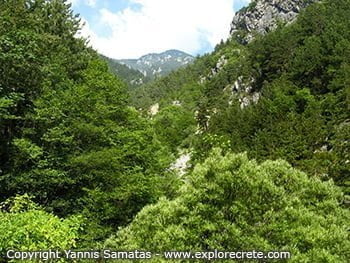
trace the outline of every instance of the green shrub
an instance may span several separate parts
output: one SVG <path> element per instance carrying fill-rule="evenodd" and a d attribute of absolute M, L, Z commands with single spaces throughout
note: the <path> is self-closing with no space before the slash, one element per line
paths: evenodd
<path fill-rule="evenodd" d="M 1 204 L 0 217 L 0 255 L 4 255 L 8 249 L 21 250 L 31 250 L 68 249 L 74 248 L 78 237 L 78 233 L 80 229 L 80 219 L 77 217 L 72 217 L 68 219 L 61 219 L 40 209 L 38 206 L 31 202 L 29 196 L 25 195 L 23 196 L 17 196 Z"/>
<path fill-rule="evenodd" d="M 222 156 L 221 151 L 216 148 L 205 162 L 196 166 L 193 172 L 189 176 L 188 181 L 181 189 L 178 197 L 173 200 L 162 199 L 157 204 L 146 206 L 129 226 L 119 231 L 116 236 L 107 240 L 105 246 L 110 248 L 127 249 L 141 249 L 160 252 L 171 250 L 204 251 L 217 249 L 223 251 L 251 250 L 268 251 L 290 251 L 293 255 L 291 262 L 348 262 L 350 247 L 349 231 L 350 213 L 340 205 L 343 200 L 343 193 L 331 182 L 323 182 L 315 177 L 309 177 L 304 173 L 292 168 L 287 162 L 281 160 L 275 161 L 267 161 L 261 164 L 249 160 L 245 154 L 229 154 Z"/>

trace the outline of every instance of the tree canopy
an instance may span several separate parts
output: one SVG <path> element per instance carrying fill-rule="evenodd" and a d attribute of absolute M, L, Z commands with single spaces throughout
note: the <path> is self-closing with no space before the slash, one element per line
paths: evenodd
<path fill-rule="evenodd" d="M 130 250 L 137 249 L 156 252 L 171 251 L 208 251 L 216 249 L 220 251 L 245 251 L 249 250 L 270 251 L 290 251 L 292 255 L 291 262 L 347 262 L 350 248 L 349 229 L 350 212 L 341 206 L 344 197 L 340 189 L 331 182 L 323 182 L 316 177 L 311 177 L 293 168 L 286 161 L 268 161 L 258 164 L 255 160 L 250 161 L 245 154 L 222 154 L 219 149 L 215 149 L 203 163 L 197 165 L 187 179 L 174 200 L 162 199 L 156 204 L 147 206 L 139 213 L 131 224 L 106 241 L 105 247 L 109 248 Z"/>
<path fill-rule="evenodd" d="M 88 45 L 88 41 L 80 36 L 81 21 L 67 0 L 2 0 L 0 7 L 0 255 L 10 248 L 24 250 L 107 247 L 112 249 L 164 251 L 169 250 L 197 251 L 220 250 L 233 251 L 237 250 L 288 251 L 292 253 L 291 262 L 347 262 L 350 257 L 349 225 L 350 147 L 350 22 L 348 18 L 349 0 L 326 0 L 311 5 L 291 24 L 283 25 L 246 45 L 240 44 L 233 38 L 219 44 L 212 53 L 198 57 L 193 64 L 144 85 L 129 87 L 110 69 L 120 66 L 107 61 Z M 171 168 L 179 152 L 191 153 L 191 165 L 187 174 L 176 174 Z M 117 74 L 131 81 L 139 77 L 122 66 Z M 154 116 L 147 115 L 148 107 L 158 103 L 161 110 Z"/>

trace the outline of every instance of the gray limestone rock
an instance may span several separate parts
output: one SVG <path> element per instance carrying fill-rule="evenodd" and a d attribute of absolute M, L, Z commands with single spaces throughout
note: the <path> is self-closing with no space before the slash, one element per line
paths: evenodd
<path fill-rule="evenodd" d="M 238 34 L 238 37 L 241 38 L 242 42 L 247 43 L 254 39 L 254 34 L 265 34 L 276 28 L 279 22 L 286 23 L 290 23 L 294 21 L 300 11 L 312 3 L 320 1 L 321 0 L 253 0 L 249 6 L 237 12 L 232 22 L 230 31 L 231 35 Z M 243 36 L 239 35 L 243 32 Z"/>

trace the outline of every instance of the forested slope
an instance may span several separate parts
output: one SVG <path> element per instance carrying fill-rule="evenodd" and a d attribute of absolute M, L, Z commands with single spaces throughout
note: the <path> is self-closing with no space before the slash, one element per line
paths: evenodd
<path fill-rule="evenodd" d="M 23 1 L 3 1 L 0 5 L 0 129 L 1 136 L 0 155 L 0 201 L 11 200 L 18 195 L 26 194 L 43 209 L 62 217 L 74 215 L 82 219 L 80 223 L 82 239 L 91 240 L 103 238 L 111 227 L 115 228 L 129 222 L 135 214 L 146 204 L 156 200 L 162 191 L 161 187 L 164 169 L 168 166 L 167 155 L 163 154 L 163 148 L 153 136 L 153 129 L 148 121 L 140 117 L 138 113 L 127 105 L 126 86 L 110 72 L 106 63 L 100 59 L 96 52 L 88 48 L 84 40 L 76 37 L 79 21 L 72 13 L 65 1 Z M 27 232 L 18 233 L 19 237 L 14 237 L 20 245 Z M 36 244 L 46 242 L 38 237 L 29 248 L 36 248 Z M 7 212 L 12 211 L 11 205 L 4 205 L 5 217 Z M 16 244 L 0 242 L 2 249 Z M 59 248 L 60 242 L 52 243 Z M 20 211 L 27 209 L 24 204 Z M 12 223 L 21 224 L 20 220 Z"/>
<path fill-rule="evenodd" d="M 126 82 L 131 89 L 146 83 L 151 79 L 146 77 L 139 71 L 131 68 L 123 64 L 122 64 L 115 60 L 101 55 L 102 58 L 107 61 L 108 64 L 110 68 L 110 71 L 114 73 L 117 77 Z"/>
<path fill-rule="evenodd" d="M 230 40 L 217 46 L 214 52 L 198 59 L 185 70 L 175 72 L 169 76 L 135 91 L 134 104 L 143 107 L 159 102 L 161 108 L 171 104 L 173 100 L 179 100 L 192 116 L 196 116 L 202 133 L 193 141 L 193 147 L 200 158 L 213 146 L 227 145 L 225 147 L 236 152 L 247 151 L 249 156 L 261 160 L 283 158 L 312 175 L 322 176 L 326 179 L 332 178 L 340 185 L 347 188 L 349 184 L 349 131 L 350 109 L 349 66 L 348 56 L 350 45 L 349 24 L 346 18 L 349 1 L 325 1 L 311 5 L 302 12 L 295 22 L 286 26 L 282 24 L 275 30 L 264 36 L 257 35 L 255 40 L 246 45 L 241 44 L 235 32 Z"/>
<path fill-rule="evenodd" d="M 205 103 L 201 106 L 202 112 L 215 111 L 211 116 L 207 131 L 230 141 L 230 147 L 236 151 L 248 151 L 249 155 L 260 160 L 282 158 L 312 175 L 322 176 L 326 179 L 332 178 L 340 185 L 346 187 L 349 183 L 349 130 L 350 110 L 349 59 L 350 37 L 349 32 L 350 24 L 346 18 L 349 1 L 326 1 L 312 5 L 301 14 L 296 22 L 288 26 L 282 27 L 264 37 L 260 37 L 246 47 L 246 54 L 233 65 L 227 64 L 219 77 L 207 84 L 204 93 Z M 229 104 L 217 103 L 218 99 L 224 97 L 222 90 L 224 86 L 228 92 Z"/>
<path fill-rule="evenodd" d="M 78 36 L 80 22 L 66 0 L 7 0 L 0 3 L 0 256 L 8 249 L 29 250 L 106 248 L 160 252 L 171 250 L 200 251 L 224 250 L 291 251 L 291 262 L 348 262 L 350 247 L 349 179 L 350 173 L 350 22 L 348 18 L 350 0 L 322 1 L 311 5 L 300 13 L 296 21 L 288 25 L 282 24 L 262 37 L 258 34 L 247 45 L 234 33 L 231 39 L 218 45 L 213 53 L 197 58 L 194 63 L 146 85 L 128 91 L 126 86 L 110 69 L 107 63 Z M 191 151 L 192 168 L 180 176 L 171 170 L 172 163 L 181 150 Z M 158 103 L 160 112 L 148 113 L 149 107 Z M 164 258 L 153 258 L 150 262 L 163 262 Z"/>

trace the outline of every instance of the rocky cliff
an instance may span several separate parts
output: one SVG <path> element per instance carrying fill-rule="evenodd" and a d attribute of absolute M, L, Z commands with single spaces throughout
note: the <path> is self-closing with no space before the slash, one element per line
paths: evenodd
<path fill-rule="evenodd" d="M 288 23 L 294 21 L 299 12 L 310 4 L 321 0 L 252 0 L 249 6 L 242 9 L 236 13 L 232 23 L 230 32 L 232 36 L 238 37 L 243 43 L 247 43 L 254 39 L 254 34 L 265 34 L 276 28 L 279 22 Z"/>

